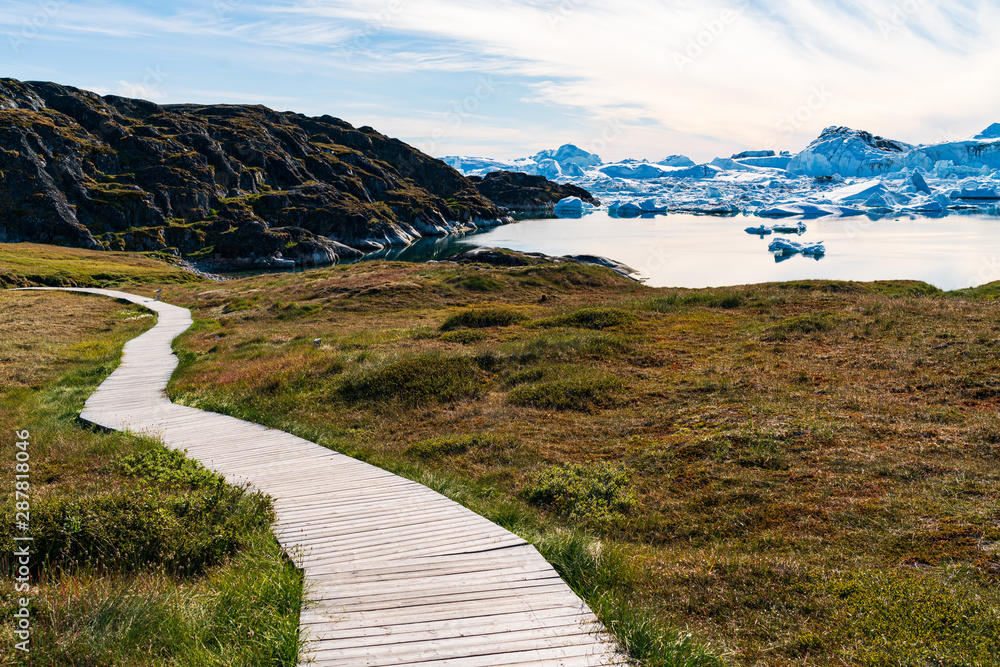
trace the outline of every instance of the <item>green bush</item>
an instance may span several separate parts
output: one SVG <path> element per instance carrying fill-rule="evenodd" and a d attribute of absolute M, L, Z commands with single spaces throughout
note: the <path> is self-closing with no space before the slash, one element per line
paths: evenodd
<path fill-rule="evenodd" d="M 483 341 L 488 338 L 488 333 L 478 330 L 462 329 L 463 330 L 451 331 L 441 334 L 440 339 L 443 342 L 466 344 L 472 344 Z"/>
<path fill-rule="evenodd" d="M 521 493 L 530 504 L 542 507 L 568 519 L 600 524 L 618 519 L 638 508 L 627 469 L 606 463 L 601 463 L 591 466 L 576 464 L 549 467 L 535 474 Z"/>
<path fill-rule="evenodd" d="M 890 571 L 849 574 L 827 585 L 827 590 L 838 600 L 833 627 L 839 628 L 845 635 L 845 643 L 854 646 L 851 663 L 873 667 L 888 667 L 898 665 L 993 665 L 1000 663 L 1000 617 L 993 606 L 978 595 L 944 583 L 929 575 Z"/>
<path fill-rule="evenodd" d="M 152 449 L 119 459 L 108 465 L 105 469 L 132 478 L 142 478 L 148 482 L 152 481 L 162 484 L 196 489 L 215 486 L 220 478 L 214 473 L 208 470 L 198 461 L 187 457 L 182 452 L 161 447 L 157 447 Z"/>
<path fill-rule="evenodd" d="M 435 403 L 446 403 L 477 397 L 481 394 L 481 387 L 477 377 L 477 367 L 470 358 L 459 356 L 446 356 L 438 354 L 425 354 L 405 358 L 376 367 L 347 374 L 337 392 L 345 400 L 351 402 L 381 402 L 394 401 L 413 407 Z"/>
<path fill-rule="evenodd" d="M 154 487 L 75 498 L 55 497 L 38 499 L 32 509 L 33 548 L 36 555 L 32 565 L 40 572 L 89 566 L 99 571 L 138 572 L 148 567 L 158 567 L 175 574 L 197 574 L 224 561 L 241 550 L 254 532 L 268 529 L 273 521 L 270 500 L 263 495 L 227 485 L 220 479 L 213 485 L 202 485 L 198 490 L 176 493 Z"/>
<path fill-rule="evenodd" d="M 509 392 L 507 399 L 510 404 L 541 409 L 588 411 L 599 408 L 611 408 L 622 403 L 622 395 L 626 389 L 625 383 L 614 377 L 583 377 L 578 378 L 553 381 L 518 387 Z"/>
<path fill-rule="evenodd" d="M 567 315 L 540 320 L 535 324 L 542 327 L 568 327 L 600 330 L 628 325 L 637 321 L 636 314 L 624 310 L 599 307 L 583 308 Z"/>
<path fill-rule="evenodd" d="M 623 336 L 619 335 L 589 331 L 576 331 L 578 332 L 547 333 L 532 339 L 520 342 L 512 347 L 510 354 L 511 359 L 523 364 L 528 364 L 543 360 L 557 360 L 571 357 L 578 358 L 610 359 L 635 351 L 635 345 Z"/>
<path fill-rule="evenodd" d="M 471 291 L 484 292 L 498 292 L 503 290 L 505 286 L 503 282 L 489 276 L 478 274 L 461 277 L 452 283 L 457 287 Z"/>
<path fill-rule="evenodd" d="M 524 321 L 529 318 L 523 313 L 510 307 L 497 306 L 493 307 L 469 308 L 448 317 L 439 329 L 443 332 L 452 331 L 458 329 L 475 329 L 510 326 Z"/>

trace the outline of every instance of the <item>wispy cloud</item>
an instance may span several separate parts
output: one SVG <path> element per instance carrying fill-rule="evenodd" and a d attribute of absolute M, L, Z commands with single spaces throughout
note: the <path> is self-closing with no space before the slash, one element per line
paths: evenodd
<path fill-rule="evenodd" d="M 654 157 L 682 151 L 704 158 L 729 150 L 768 144 L 797 150 L 828 124 L 848 124 L 911 141 L 935 140 L 945 127 L 965 128 L 964 135 L 1000 118 L 1000 92 L 990 81 L 1000 65 L 1000 36 L 992 28 L 1000 23 L 1000 8 L 991 0 L 765 0 L 618 0 L 614 4 L 587 0 L 272 0 L 223 0 L 223 12 L 211 3 L 187 0 L 171 3 L 84 0 L 62 8 L 34 39 L 48 46 L 0 58 L 9 71 L 65 70 L 67 81 L 174 102 L 192 91 L 231 91 L 227 99 L 295 104 L 308 113 L 369 108 L 386 131 L 415 142 L 440 128 L 452 103 L 471 94 L 478 76 L 494 76 L 496 91 L 447 138 L 452 151 L 493 146 L 504 154 L 567 141 L 604 144 L 609 157 Z M 0 31 L 15 38 L 39 3 L 14 1 L 0 15 Z M 153 88 L 132 70 L 161 65 L 171 77 Z M 613 142 L 606 140 L 609 124 L 615 127 Z"/>

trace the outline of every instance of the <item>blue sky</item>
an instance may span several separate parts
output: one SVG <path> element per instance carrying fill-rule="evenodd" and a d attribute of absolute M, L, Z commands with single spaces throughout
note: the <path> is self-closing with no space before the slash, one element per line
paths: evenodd
<path fill-rule="evenodd" d="M 1000 30 L 1000 8 L 994 0 L 761 0 L 376 0 L 278 0 L 126 1 L 5 0 L 0 16 L 0 75 L 25 80 L 48 80 L 101 92 L 140 97 L 163 103 L 253 103 L 315 115 L 328 114 L 396 136 L 434 155 L 522 156 L 570 142 L 610 159 L 633 157 L 657 160 L 676 153 L 702 160 L 750 148 L 801 149 L 828 125 L 847 125 L 913 143 L 963 138 L 1000 120 Z"/>

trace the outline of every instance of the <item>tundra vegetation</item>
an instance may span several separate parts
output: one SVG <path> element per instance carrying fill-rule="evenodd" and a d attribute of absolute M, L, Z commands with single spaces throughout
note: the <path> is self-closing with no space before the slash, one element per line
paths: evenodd
<path fill-rule="evenodd" d="M 0 291 L 0 455 L 6 473 L 0 500 L 5 518 L 0 529 L 0 565 L 6 583 L 0 595 L 0 665 L 30 664 L 52 666 L 103 665 L 129 667 L 164 665 L 184 667 L 266 665 L 295 667 L 299 650 L 298 617 L 302 593 L 301 573 L 288 561 L 270 531 L 273 515 L 268 498 L 228 484 L 196 462 L 149 439 L 85 428 L 76 418 L 85 400 L 118 363 L 122 345 L 156 322 L 151 311 L 105 298 L 64 293 Z M 30 531 L 14 530 L 14 493 L 15 431 L 30 431 Z M 31 535 L 31 593 L 13 591 L 15 535 Z M 22 597 L 30 598 L 31 652 L 25 655 L 14 649 L 14 614 Z M 97 261 L 81 270 L 88 275 L 123 270 Z M 81 261 L 77 251 L 67 251 L 57 265 Z M 163 275 L 167 266 L 152 266 L 151 276 Z"/>
<path fill-rule="evenodd" d="M 1000 450 L 1000 284 L 945 294 L 923 283 L 809 281 L 704 290 L 650 289 L 599 268 L 564 263 L 513 268 L 373 262 L 293 274 L 270 274 L 219 283 L 163 284 L 163 299 L 193 309 L 196 325 L 174 344 L 182 363 L 168 390 L 175 401 L 275 426 L 427 484 L 530 540 L 590 604 L 635 660 L 645 665 L 987 665 L 1000 663 L 1000 508 L 997 504 Z M 113 439 L 102 449 L 117 461 L 122 436 L 87 436 Z M 93 324 L 113 322 L 113 311 L 96 311 L 87 299 Z M 51 302 L 49 318 L 77 303 L 65 296 Z M 138 464 L 99 465 L 119 476 Z M 168 571 L 164 579 L 196 576 Z"/>

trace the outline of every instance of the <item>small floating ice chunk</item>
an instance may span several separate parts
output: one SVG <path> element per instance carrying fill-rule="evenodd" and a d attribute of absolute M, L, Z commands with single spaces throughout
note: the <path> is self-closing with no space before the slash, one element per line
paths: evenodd
<path fill-rule="evenodd" d="M 817 257 L 821 256 L 825 254 L 825 248 L 822 242 L 804 243 L 797 242 L 781 237 L 777 237 L 769 245 L 769 251 L 779 254 L 800 254 Z"/>
<path fill-rule="evenodd" d="M 640 210 L 644 213 L 652 213 L 667 212 L 668 205 L 666 201 L 656 198 L 650 198 L 640 203 L 639 206 Z"/>
<path fill-rule="evenodd" d="M 773 231 L 771 227 L 762 224 L 755 227 L 747 227 L 745 230 L 746 233 L 751 234 L 763 236 L 772 234 Z"/>
<path fill-rule="evenodd" d="M 554 207 L 555 212 L 570 213 L 581 213 L 585 211 L 589 211 L 594 209 L 594 206 L 583 201 L 577 197 L 570 197 L 560 200 Z"/>
<path fill-rule="evenodd" d="M 807 232 L 807 227 L 805 223 L 800 221 L 795 224 L 778 224 L 773 226 L 772 230 L 777 233 L 796 234 L 801 234 Z"/>

